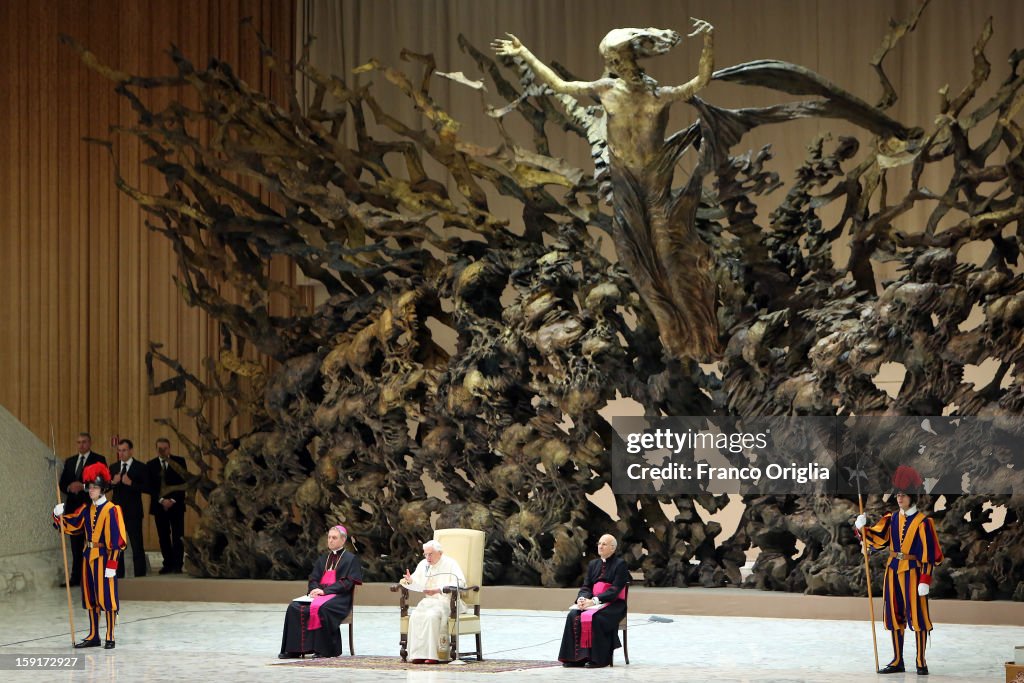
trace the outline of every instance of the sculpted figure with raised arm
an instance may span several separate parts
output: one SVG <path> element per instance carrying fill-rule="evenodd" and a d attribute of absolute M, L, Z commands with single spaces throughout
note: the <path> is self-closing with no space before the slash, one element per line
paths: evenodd
<path fill-rule="evenodd" d="M 529 51 L 515 35 L 491 43 L 496 54 L 520 58 L 534 71 L 535 78 L 557 92 L 578 98 L 595 95 L 604 107 L 614 214 L 614 238 L 620 260 L 658 322 L 661 338 L 670 356 L 681 359 L 712 360 L 720 355 L 712 252 L 695 231 L 696 210 L 701 196 L 699 180 L 683 191 L 672 191 L 672 181 L 677 158 L 696 140 L 691 136 L 665 137 L 670 108 L 674 102 L 688 101 L 711 80 L 713 69 L 713 26 L 695 18 L 690 36 L 703 35 L 703 47 L 696 76 L 679 86 L 662 86 L 644 72 L 637 60 L 664 54 L 683 39 L 675 30 L 626 28 L 610 30 L 598 46 L 605 62 L 605 73 L 596 81 L 566 81 Z"/>

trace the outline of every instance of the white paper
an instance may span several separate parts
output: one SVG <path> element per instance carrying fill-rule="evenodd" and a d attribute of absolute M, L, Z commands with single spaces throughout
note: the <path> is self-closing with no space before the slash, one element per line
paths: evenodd
<path fill-rule="evenodd" d="M 568 609 L 574 609 L 582 611 L 594 610 L 601 606 L 596 604 L 591 605 L 585 608 L 581 608 L 578 604 L 574 603 Z"/>
<path fill-rule="evenodd" d="M 311 603 L 313 600 L 313 598 L 307 595 L 303 595 L 293 599 L 293 602 L 307 602 Z"/>

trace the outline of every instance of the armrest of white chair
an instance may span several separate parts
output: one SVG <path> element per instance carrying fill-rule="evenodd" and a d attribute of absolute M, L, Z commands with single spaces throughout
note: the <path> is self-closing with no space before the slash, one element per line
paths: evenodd
<path fill-rule="evenodd" d="M 471 586 L 461 587 L 453 585 L 442 587 L 442 593 L 450 594 L 450 610 L 451 618 L 454 618 L 459 611 L 458 606 L 458 600 L 461 594 L 472 592 L 479 592 L 481 586 Z"/>

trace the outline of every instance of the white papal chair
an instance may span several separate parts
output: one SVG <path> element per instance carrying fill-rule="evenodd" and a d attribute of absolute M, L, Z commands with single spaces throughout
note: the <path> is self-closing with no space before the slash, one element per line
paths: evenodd
<path fill-rule="evenodd" d="M 454 559 L 463 570 L 466 580 L 466 587 L 444 589 L 451 597 L 451 610 L 448 623 L 451 647 L 449 659 L 454 660 L 470 654 L 483 661 L 480 607 L 482 594 L 483 566 L 485 535 L 483 531 L 468 529 L 440 529 L 435 531 L 434 537 L 442 546 L 444 554 Z M 408 591 L 399 584 L 391 587 L 392 591 L 399 591 L 400 621 L 400 654 L 403 661 L 407 659 L 408 632 L 409 618 Z M 459 636 L 475 635 L 476 651 L 464 652 L 459 651 Z M 463 602 L 473 611 L 458 615 L 457 601 L 460 592 Z"/>

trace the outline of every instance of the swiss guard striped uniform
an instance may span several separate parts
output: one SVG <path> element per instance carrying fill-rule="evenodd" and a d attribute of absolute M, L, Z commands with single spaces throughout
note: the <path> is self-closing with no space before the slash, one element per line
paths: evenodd
<path fill-rule="evenodd" d="M 919 584 L 931 585 L 934 566 L 942 562 L 943 556 L 932 519 L 911 506 L 906 512 L 900 511 L 883 516 L 875 525 L 862 528 L 868 544 L 875 549 L 888 549 L 889 555 L 884 578 L 884 627 L 892 633 L 894 660 L 886 667 L 894 669 L 903 667 L 902 655 L 904 631 L 907 627 L 914 631 L 917 643 L 917 667 L 926 671 L 925 652 L 927 635 L 933 627 L 928 608 L 928 597 L 920 595 L 918 589 Z"/>
<path fill-rule="evenodd" d="M 105 569 L 116 569 L 121 555 L 127 544 L 125 527 L 120 507 L 101 496 L 95 503 L 91 502 L 70 513 L 53 518 L 59 522 L 64 533 L 68 535 L 85 534 L 82 574 L 82 605 L 89 612 L 90 630 L 85 642 L 94 642 L 98 645 L 99 636 L 98 629 L 99 611 L 105 611 L 107 624 L 106 640 L 109 648 L 113 645 L 116 614 L 119 608 L 116 577 L 105 578 Z"/>

